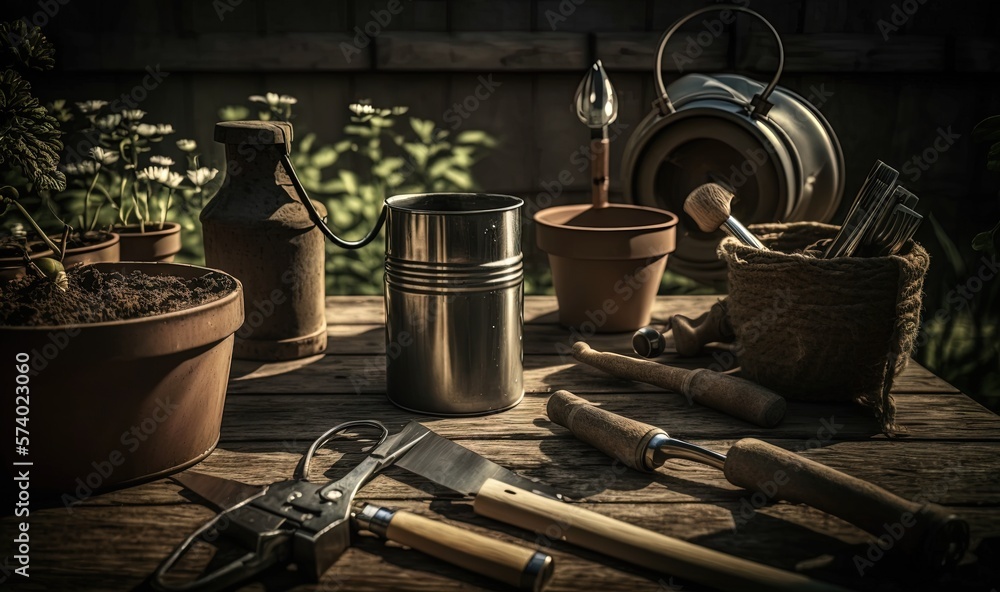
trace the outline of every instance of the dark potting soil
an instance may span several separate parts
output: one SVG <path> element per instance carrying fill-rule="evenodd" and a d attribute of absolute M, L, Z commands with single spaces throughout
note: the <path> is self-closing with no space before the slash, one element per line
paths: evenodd
<path fill-rule="evenodd" d="M 0 283 L 0 326 L 43 326 L 103 322 L 139 318 L 181 310 L 216 300 L 236 289 L 236 283 L 227 276 L 212 271 L 198 278 L 186 279 L 175 276 L 149 275 L 137 270 L 127 273 L 115 271 L 101 271 L 89 266 L 82 266 L 67 271 L 69 286 L 67 291 L 60 290 L 52 281 L 30 274 L 22 278 Z"/>

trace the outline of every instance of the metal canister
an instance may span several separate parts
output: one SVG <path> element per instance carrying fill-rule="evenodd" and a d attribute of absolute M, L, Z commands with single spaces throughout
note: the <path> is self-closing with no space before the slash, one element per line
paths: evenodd
<path fill-rule="evenodd" d="M 520 199 L 505 195 L 440 193 L 395 196 L 387 200 L 385 281 L 387 396 L 395 404 L 410 411 L 449 416 L 487 414 L 511 408 L 523 398 L 523 269 L 521 249 Z"/>
<path fill-rule="evenodd" d="M 325 352 L 327 342 L 324 294 L 324 238 L 304 204 L 309 198 L 293 182 L 286 162 L 292 139 L 292 126 L 284 122 L 256 121 L 219 122 L 215 129 L 215 141 L 226 144 L 227 174 L 224 185 L 201 213 L 206 265 L 235 275 L 244 284 L 245 322 L 236 334 L 234 353 L 235 358 L 271 361 L 301 358 Z M 321 203 L 313 206 L 324 216 L 327 212 Z"/>

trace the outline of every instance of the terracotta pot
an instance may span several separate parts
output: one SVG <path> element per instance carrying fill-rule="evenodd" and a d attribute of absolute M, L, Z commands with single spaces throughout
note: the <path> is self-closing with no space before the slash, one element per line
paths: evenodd
<path fill-rule="evenodd" d="M 119 235 L 113 232 L 106 232 L 101 235 L 105 236 L 105 240 L 80 247 L 72 247 L 67 249 L 62 264 L 67 268 L 79 264 L 108 263 L 120 261 L 120 244 Z M 61 237 L 50 237 L 57 245 Z"/>
<path fill-rule="evenodd" d="M 236 289 L 217 300 L 180 311 L 139 319 L 78 325 L 31 327 L 0 327 L 0 355 L 27 365 L 28 374 L 21 374 L 12 363 L 4 366 L 3 379 L 15 396 L 15 385 L 27 386 L 29 399 L 19 399 L 15 404 L 24 406 L 29 418 L 30 444 L 28 457 L 14 456 L 14 445 L 4 448 L 7 462 L 31 461 L 31 492 L 66 494 L 78 499 L 103 491 L 151 480 L 182 470 L 212 453 L 219 437 L 235 332 L 243 322 L 242 286 L 237 282 Z M 151 275 L 174 275 L 190 279 L 215 270 L 190 265 L 159 263 L 98 263 L 93 266 L 103 271 L 142 271 Z"/>
<path fill-rule="evenodd" d="M 652 309 L 669 253 L 675 249 L 675 231 L 678 219 L 673 213 L 653 208 L 615 204 L 602 208 L 584 204 L 548 208 L 535 214 L 537 244 L 549 257 L 559 308 L 559 322 L 580 332 L 584 337 L 595 332 L 606 333 L 633 331 L 650 323 Z"/>
<path fill-rule="evenodd" d="M 0 250 L 0 281 L 7 281 L 24 275 L 25 271 L 23 256 L 18 249 L 9 249 L 5 248 Z M 52 252 L 42 241 L 28 242 L 29 258 L 32 260 L 51 256 Z"/>
<path fill-rule="evenodd" d="M 169 222 L 164 225 L 163 229 L 147 228 L 146 232 L 140 232 L 139 225 L 129 225 L 124 227 L 116 228 L 116 232 L 121 236 L 121 260 L 126 261 L 162 262 L 168 263 L 173 261 L 176 254 L 181 250 L 180 225 L 173 222 Z"/>

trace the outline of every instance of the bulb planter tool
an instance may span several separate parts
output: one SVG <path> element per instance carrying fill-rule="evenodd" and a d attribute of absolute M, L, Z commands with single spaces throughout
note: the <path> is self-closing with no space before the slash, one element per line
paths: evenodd
<path fill-rule="evenodd" d="M 599 59 L 591 68 L 580 82 L 575 97 L 575 106 L 578 119 L 591 129 L 592 202 L 594 208 L 604 208 L 608 206 L 609 173 L 609 151 L 608 126 L 616 120 L 618 115 L 618 100 L 614 89 Z"/>
<path fill-rule="evenodd" d="M 606 411 L 567 391 L 559 390 L 547 401 L 547 415 L 554 422 L 568 429 L 578 438 L 634 469 L 645 472 L 654 471 L 670 458 L 679 458 L 698 462 L 721 470 L 731 484 L 753 491 L 762 491 L 760 483 L 768 483 L 771 491 L 763 492 L 773 499 L 806 504 L 847 521 L 876 536 L 885 536 L 892 529 L 904 531 L 894 546 L 904 554 L 939 571 L 954 566 L 962 557 L 969 544 L 969 526 L 947 509 L 936 504 L 912 502 L 869 482 L 848 475 L 794 453 L 753 438 L 745 438 L 736 442 L 725 455 L 671 437 L 662 429 Z"/>
<path fill-rule="evenodd" d="M 708 233 L 721 229 L 731 236 L 750 247 L 765 250 L 764 246 L 755 235 L 748 230 L 735 218 L 731 214 L 731 204 L 734 194 L 716 183 L 708 183 L 698 187 L 689 194 L 684 203 L 684 210 L 696 223 L 701 230 Z"/>
<path fill-rule="evenodd" d="M 573 355 L 576 360 L 620 378 L 646 383 L 685 395 L 691 401 L 762 427 L 773 427 L 783 420 L 786 409 L 786 400 L 772 391 L 745 379 L 704 369 L 689 370 L 612 353 L 595 351 L 586 342 L 576 342 L 573 347 Z"/>

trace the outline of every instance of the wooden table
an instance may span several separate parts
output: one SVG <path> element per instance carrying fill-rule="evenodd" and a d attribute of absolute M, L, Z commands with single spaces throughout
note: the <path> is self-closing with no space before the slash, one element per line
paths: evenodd
<path fill-rule="evenodd" d="M 756 436 L 877 484 L 911 499 L 922 498 L 952 507 L 972 525 L 973 549 L 985 555 L 977 564 L 971 552 L 958 573 L 969 590 L 991 590 L 984 564 L 996 566 L 997 535 L 1000 531 L 1000 418 L 914 362 L 897 381 L 898 420 L 910 430 L 907 438 L 887 440 L 864 411 L 850 406 L 791 404 L 785 422 L 775 429 L 758 428 L 647 386 L 610 378 L 560 355 L 573 341 L 568 331 L 555 324 L 555 300 L 550 297 L 528 297 L 525 304 L 525 400 L 515 409 L 492 416 L 458 419 L 419 417 L 394 407 L 384 397 L 383 312 L 380 298 L 337 297 L 329 300 L 330 339 L 327 354 L 281 365 L 235 362 L 219 447 L 197 470 L 261 485 L 288 477 L 302 451 L 315 436 L 338 422 L 375 417 L 395 429 L 415 417 L 438 432 L 512 469 L 582 496 L 589 509 L 718 550 L 863 590 L 951 589 L 956 583 L 905 582 L 886 559 L 859 576 L 853 557 L 867 553 L 869 537 L 851 525 L 805 506 L 777 503 L 746 514 L 748 494 L 728 484 L 718 470 L 676 460 L 651 476 L 625 470 L 546 420 L 544 409 L 548 394 L 563 387 L 621 414 L 665 428 L 673 435 L 724 452 L 738 438 Z M 68 510 L 61 507 L 31 512 L 32 558 L 30 585 L 15 581 L 24 590 L 141 590 L 148 575 L 179 541 L 213 513 L 180 495 L 180 487 L 166 479 L 92 498 Z M 364 536 L 326 575 L 317 590 L 402 590 L 503 589 L 489 581 L 399 546 Z M 558 543 L 550 548 L 558 566 L 549 590 L 699 590 L 697 585 Z M 468 501 L 431 500 L 420 488 L 421 481 L 396 468 L 389 472 L 407 480 L 406 484 L 382 474 L 363 490 L 364 499 L 404 508 L 510 541 L 533 545 L 536 535 L 475 516 Z M 656 317 L 677 313 L 694 315 L 709 308 L 715 297 L 660 297 Z M 594 348 L 631 354 L 628 334 L 591 338 Z M 322 454 L 313 466 L 336 464 L 339 471 L 359 457 L 332 451 Z M 3 556 L 11 555 L 10 517 L 3 518 Z M 266 589 L 286 589 L 288 584 L 271 580 Z M 708 365 L 710 357 L 684 364 Z"/>

